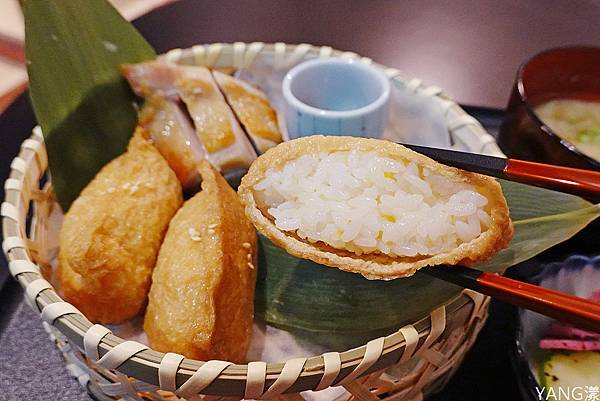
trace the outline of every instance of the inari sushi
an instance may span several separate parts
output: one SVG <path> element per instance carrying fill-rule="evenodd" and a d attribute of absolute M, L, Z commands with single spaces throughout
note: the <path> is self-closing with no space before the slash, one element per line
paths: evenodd
<path fill-rule="evenodd" d="M 506 202 L 499 183 L 492 178 L 445 166 L 395 143 L 382 140 L 350 137 L 313 136 L 282 143 L 258 158 L 243 179 L 238 191 L 248 217 L 259 231 L 294 256 L 309 259 L 322 264 L 361 274 L 370 279 L 390 279 L 409 276 L 421 267 L 445 264 L 472 264 L 489 258 L 510 242 L 513 231 Z"/>
<path fill-rule="evenodd" d="M 119 323 L 140 313 L 145 305 L 152 272 L 161 242 L 170 220 L 182 203 L 181 186 L 175 174 L 152 144 L 148 142 L 139 129 L 130 142 L 127 152 L 107 164 L 87 186 L 73 203 L 64 218 L 60 234 L 59 268 L 57 276 L 64 298 L 78 308 L 90 321 L 108 324 Z"/>
<path fill-rule="evenodd" d="M 254 292 L 257 250 L 255 230 L 244 214 L 243 208 L 235 192 L 218 172 L 206 161 L 201 161 L 199 170 L 202 180 L 202 190 L 184 204 L 172 220 L 159 253 L 156 267 L 153 274 L 149 300 L 144 322 L 144 328 L 151 346 L 156 350 L 176 352 L 188 357 L 202 360 L 219 359 L 240 362 L 245 361 L 252 329 Z"/>

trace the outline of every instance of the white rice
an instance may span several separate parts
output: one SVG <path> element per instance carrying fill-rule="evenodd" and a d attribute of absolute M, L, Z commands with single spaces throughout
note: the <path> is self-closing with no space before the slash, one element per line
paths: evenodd
<path fill-rule="evenodd" d="M 431 255 L 449 251 L 461 244 L 477 238 L 490 224 L 490 218 L 484 208 L 488 201 L 473 186 L 452 181 L 412 162 L 405 163 L 379 156 L 374 152 L 345 151 L 328 154 L 305 155 L 286 164 L 282 170 L 268 169 L 265 178 L 254 186 L 258 200 L 268 206 L 268 212 L 274 219 L 276 227 L 281 230 L 296 233 L 300 238 L 313 242 L 321 241 L 335 248 L 348 250 L 358 254 L 367 253 L 380 253 L 399 256 Z"/>

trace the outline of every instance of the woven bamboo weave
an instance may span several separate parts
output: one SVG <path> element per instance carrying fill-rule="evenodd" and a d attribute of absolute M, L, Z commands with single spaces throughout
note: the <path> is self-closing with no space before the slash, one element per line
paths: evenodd
<path fill-rule="evenodd" d="M 138 342 L 120 339 L 105 327 L 92 324 L 72 305 L 63 301 L 50 284 L 51 263 L 57 252 L 56 238 L 49 235 L 49 217 L 56 204 L 53 199 L 51 184 L 40 185 L 44 180 L 48 160 L 41 131 L 38 126 L 23 144 L 19 156 L 12 161 L 10 178 L 5 182 L 6 198 L 1 207 L 4 240 L 2 246 L 9 262 L 10 272 L 25 289 L 27 303 L 40 313 L 51 336 L 63 353 L 70 372 L 98 398 L 110 400 L 233 399 L 305 399 L 299 393 L 308 390 L 321 390 L 333 386 L 343 386 L 348 392 L 342 398 L 360 400 L 420 400 L 426 394 L 440 389 L 459 365 L 485 321 L 489 299 L 466 289 L 459 297 L 431 312 L 430 316 L 405 327 L 388 336 L 375 339 L 360 347 L 346 351 L 293 359 L 279 363 L 252 362 L 246 365 L 237 365 L 222 361 L 194 361 L 172 353 L 159 353 Z M 175 49 L 160 57 L 169 62 L 202 65 L 215 68 L 247 69 L 261 57 L 283 72 L 306 58 L 334 56 L 359 59 L 367 64 L 372 61 L 352 53 L 304 44 L 298 45 L 251 43 L 197 45 L 187 50 Z M 429 97 L 443 109 L 447 127 L 457 149 L 501 155 L 493 139 L 480 124 L 444 95 L 440 88 L 423 85 L 420 80 L 405 78 L 399 70 L 382 67 L 395 85 L 403 85 L 405 90 Z"/>

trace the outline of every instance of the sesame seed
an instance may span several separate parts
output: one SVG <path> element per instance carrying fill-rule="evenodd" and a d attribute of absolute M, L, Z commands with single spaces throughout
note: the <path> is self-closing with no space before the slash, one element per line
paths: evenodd
<path fill-rule="evenodd" d="M 191 240 L 197 242 L 201 240 L 201 238 L 195 228 L 190 228 L 188 229 L 188 233 L 190 236 Z"/>
<path fill-rule="evenodd" d="M 247 262 L 249 263 L 247 264 L 250 269 L 254 269 L 255 268 L 253 264 L 251 262 Z"/>
<path fill-rule="evenodd" d="M 245 242 L 241 245 L 246 249 L 250 249 L 251 248 L 251 244 L 247 242 Z"/>
<path fill-rule="evenodd" d="M 250 253 L 247 254 L 247 258 L 250 262 L 252 259 L 252 254 Z"/>
<path fill-rule="evenodd" d="M 217 227 L 219 225 L 216 223 L 212 224 L 211 223 L 208 227 L 209 229 L 213 229 Z"/>
<path fill-rule="evenodd" d="M 211 235 L 215 234 L 215 230 L 213 229 L 208 229 L 207 232 L 210 236 Z"/>

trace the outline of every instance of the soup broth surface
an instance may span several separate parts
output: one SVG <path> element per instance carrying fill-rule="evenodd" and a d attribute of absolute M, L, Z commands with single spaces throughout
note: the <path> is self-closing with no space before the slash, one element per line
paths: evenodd
<path fill-rule="evenodd" d="M 542 104 L 536 107 L 535 112 L 540 119 L 557 134 L 577 147 L 581 152 L 594 159 L 600 161 L 600 102 L 595 102 L 572 99 L 556 99 Z"/>

